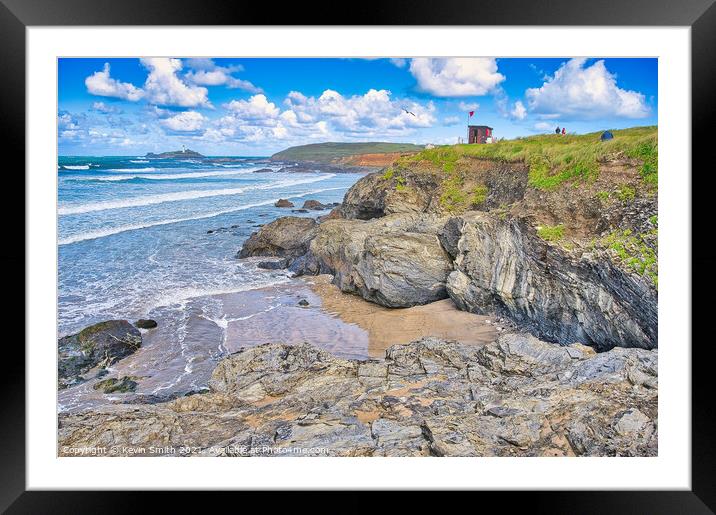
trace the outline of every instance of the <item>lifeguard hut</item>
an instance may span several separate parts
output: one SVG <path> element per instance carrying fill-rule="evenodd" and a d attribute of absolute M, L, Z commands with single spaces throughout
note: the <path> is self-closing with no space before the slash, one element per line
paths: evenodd
<path fill-rule="evenodd" d="M 492 138 L 493 132 L 493 128 L 483 125 L 468 125 L 468 144 L 484 144 L 488 142 L 488 138 Z"/>

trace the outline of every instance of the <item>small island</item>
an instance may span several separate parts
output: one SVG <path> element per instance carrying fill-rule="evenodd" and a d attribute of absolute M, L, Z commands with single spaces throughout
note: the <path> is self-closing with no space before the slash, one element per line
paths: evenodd
<path fill-rule="evenodd" d="M 207 157 L 195 151 L 185 148 L 180 150 L 164 152 L 157 154 L 150 152 L 145 155 L 146 158 L 155 159 L 166 159 L 187 157 L 190 158 L 204 158 Z"/>

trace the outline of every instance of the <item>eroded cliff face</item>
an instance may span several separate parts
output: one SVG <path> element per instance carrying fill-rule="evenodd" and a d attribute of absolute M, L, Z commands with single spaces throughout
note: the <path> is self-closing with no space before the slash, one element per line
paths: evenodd
<path fill-rule="evenodd" d="M 449 295 L 462 310 L 505 316 L 544 339 L 562 344 L 581 342 L 602 351 L 616 346 L 652 349 L 658 345 L 656 269 L 657 243 L 657 198 L 641 181 L 634 162 L 621 160 L 602 164 L 603 172 L 594 181 L 569 183 L 560 189 L 543 190 L 530 186 L 526 165 L 492 162 L 482 159 L 471 162 L 461 177 L 461 190 L 455 190 L 452 176 L 431 168 L 396 166 L 360 179 L 346 194 L 337 217 L 306 229 L 306 235 L 291 235 L 302 243 L 290 265 L 295 274 L 331 273 L 340 289 L 388 307 L 404 307 L 431 302 Z M 268 247 L 278 221 L 263 227 L 253 240 L 268 241 Z"/>
<path fill-rule="evenodd" d="M 561 343 L 580 342 L 604 351 L 615 346 L 653 348 L 657 347 L 657 295 L 650 281 L 619 266 L 603 251 L 568 250 L 549 244 L 538 237 L 534 229 L 523 222 L 513 219 L 504 221 L 485 213 L 469 213 L 449 220 L 440 232 L 441 242 L 453 259 L 454 271 L 447 277 L 448 294 L 461 309 L 479 313 L 500 313 L 529 328 L 542 338 Z"/>
<path fill-rule="evenodd" d="M 339 456 L 656 456 L 658 432 L 657 403 L 657 352 L 640 349 L 618 349 L 598 354 L 583 345 L 560 347 L 523 334 L 507 334 L 483 348 L 430 338 L 389 348 L 383 361 L 342 360 L 307 344 L 296 346 L 269 344 L 241 351 L 223 360 L 214 371 L 210 384 L 211 391 L 157 404 L 116 404 L 81 413 L 60 415 L 59 432 L 60 455 L 71 455 L 74 449 L 90 448 L 105 449 L 110 456 L 161 454 L 168 445 L 189 455 L 212 456 L 296 455 Z"/>

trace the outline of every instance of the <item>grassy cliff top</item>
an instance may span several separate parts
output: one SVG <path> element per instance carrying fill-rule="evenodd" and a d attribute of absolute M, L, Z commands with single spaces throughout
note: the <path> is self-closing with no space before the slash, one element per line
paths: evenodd
<path fill-rule="evenodd" d="M 399 164 L 426 162 L 451 174 L 461 161 L 472 158 L 490 159 L 508 162 L 523 162 L 529 165 L 529 185 L 538 189 L 550 190 L 558 188 L 562 183 L 576 179 L 591 179 L 599 172 L 599 162 L 611 159 L 625 158 L 640 161 L 640 173 L 646 183 L 656 186 L 658 167 L 657 126 L 648 126 L 611 131 L 614 136 L 613 140 L 599 141 L 602 131 L 581 135 L 541 135 L 500 141 L 491 144 L 442 146 L 424 150 L 414 155 L 401 158 Z"/>
<path fill-rule="evenodd" d="M 328 142 L 324 143 L 311 144 L 292 147 L 277 153 L 271 156 L 271 160 L 288 161 L 307 161 L 328 163 L 341 158 L 353 155 L 380 153 L 415 152 L 422 150 L 423 146 L 405 143 L 370 142 L 356 143 L 346 143 Z"/>

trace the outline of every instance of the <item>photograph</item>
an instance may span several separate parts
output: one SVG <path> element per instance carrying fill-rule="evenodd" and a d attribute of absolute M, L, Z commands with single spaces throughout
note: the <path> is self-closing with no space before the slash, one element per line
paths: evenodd
<path fill-rule="evenodd" d="M 659 58 L 586 56 L 543 57 L 413 57 L 227 57 L 205 56 L 57 57 L 56 139 L 57 309 L 57 457 L 658 457 Z"/>

